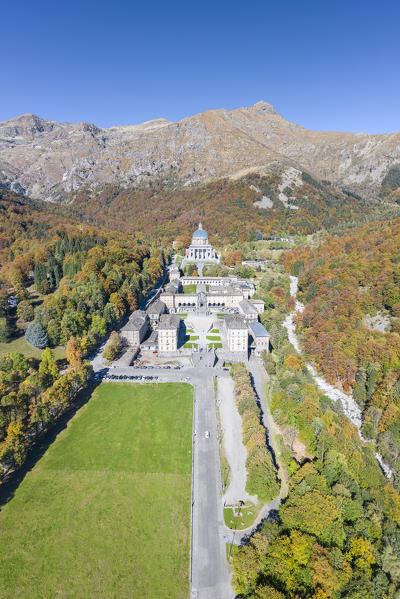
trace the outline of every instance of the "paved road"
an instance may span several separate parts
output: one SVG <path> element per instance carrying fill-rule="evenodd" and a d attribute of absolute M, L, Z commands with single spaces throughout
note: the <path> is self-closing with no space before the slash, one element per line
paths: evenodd
<path fill-rule="evenodd" d="M 230 599 L 235 596 L 230 586 L 230 573 L 227 562 L 225 545 L 223 535 L 224 524 L 221 497 L 221 480 L 219 468 L 219 443 L 217 433 L 217 424 L 213 378 L 213 370 L 212 369 L 195 385 L 194 402 L 194 424 L 195 428 L 194 443 L 193 485 L 192 534 L 192 561 L 191 584 L 191 597 L 201 599 Z M 207 430 L 210 434 L 209 439 L 204 435 Z"/>

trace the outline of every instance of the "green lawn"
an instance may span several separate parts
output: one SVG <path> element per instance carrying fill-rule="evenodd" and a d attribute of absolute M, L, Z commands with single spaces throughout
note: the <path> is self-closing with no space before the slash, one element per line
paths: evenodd
<path fill-rule="evenodd" d="M 184 348 L 198 348 L 198 344 L 194 342 L 188 342 L 184 344 Z"/>
<path fill-rule="evenodd" d="M 221 341 L 221 337 L 218 335 L 208 335 L 205 337 L 209 340 L 214 341 Z"/>
<path fill-rule="evenodd" d="M 226 526 L 232 529 L 237 530 L 242 530 L 252 525 L 258 514 L 261 505 L 247 504 L 241 508 L 241 516 L 235 516 L 235 514 L 232 507 L 224 507 L 224 519 Z M 236 508 L 235 512 L 238 513 Z"/>
<path fill-rule="evenodd" d="M 103 383 L 97 389 L 88 403 L 78 413 L 20 485 L 13 498 L 0 512 L 0 598 L 5 599 L 47 599 L 55 597 L 70 599 L 187 598 L 189 591 L 189 576 L 192 422 L 192 388 L 185 384 L 157 384 Z"/>
<path fill-rule="evenodd" d="M 40 359 L 43 350 L 38 349 L 33 347 L 26 341 L 24 335 L 8 342 L 4 342 L 0 343 L 0 356 L 8 352 L 19 352 L 23 354 L 27 357 L 30 357 Z M 56 360 L 65 359 L 66 355 L 65 348 L 61 346 L 59 346 L 51 349 Z"/>
<path fill-rule="evenodd" d="M 219 335 L 220 330 L 215 328 L 210 331 L 210 332 L 216 334 L 214 333 L 218 333 Z"/>
<path fill-rule="evenodd" d="M 194 284 L 183 285 L 183 293 L 186 294 L 195 294 L 197 290 L 197 286 Z"/>
<path fill-rule="evenodd" d="M 210 348 L 222 348 L 222 343 L 220 342 L 212 342 L 208 343 L 208 345 Z"/>

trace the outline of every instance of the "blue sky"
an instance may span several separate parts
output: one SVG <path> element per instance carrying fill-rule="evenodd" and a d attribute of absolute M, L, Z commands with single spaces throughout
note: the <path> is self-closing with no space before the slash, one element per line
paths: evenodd
<path fill-rule="evenodd" d="M 3 5 L 0 44 L 1 85 L 0 94 L 0 122 L 27 111 L 52 120 L 76 122 L 87 121 L 103 126 L 137 123 L 159 117 L 175 120 L 212 108 L 249 106 L 262 99 L 271 103 L 285 118 L 312 129 L 378 132 L 400 131 L 400 3 L 396 1 L 355 1 L 349 0 L 278 2 L 269 0 L 248 2 L 202 1 L 136 2 L 71 0 L 67 3 L 25 0 Z"/>

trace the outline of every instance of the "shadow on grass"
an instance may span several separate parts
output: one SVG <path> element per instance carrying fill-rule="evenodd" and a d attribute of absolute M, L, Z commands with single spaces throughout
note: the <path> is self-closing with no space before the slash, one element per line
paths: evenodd
<path fill-rule="evenodd" d="M 25 477 L 34 467 L 57 437 L 67 426 L 69 422 L 81 407 L 87 403 L 96 388 L 101 382 L 101 380 L 96 381 L 92 380 L 86 388 L 79 392 L 73 406 L 58 419 L 54 424 L 51 429 L 40 438 L 31 449 L 25 462 L 19 469 L 10 473 L 0 485 L 0 509 L 14 497 L 15 492 Z"/>

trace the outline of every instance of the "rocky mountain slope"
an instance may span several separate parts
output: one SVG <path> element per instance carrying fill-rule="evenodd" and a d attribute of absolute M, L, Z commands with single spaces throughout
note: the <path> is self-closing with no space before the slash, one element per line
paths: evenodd
<path fill-rule="evenodd" d="M 33 198 L 55 201 L 71 198 L 82 189 L 95 190 L 107 184 L 117 185 L 123 188 L 138 187 L 147 182 L 165 180 L 183 187 L 227 177 L 235 179 L 251 173 L 265 174 L 305 171 L 320 180 L 327 180 L 367 197 L 377 195 L 386 176 L 400 164 L 400 134 L 370 135 L 361 133 L 313 132 L 286 120 L 276 112 L 270 104 L 259 102 L 253 106 L 230 111 L 223 109 L 209 111 L 175 122 L 160 119 L 134 126 L 102 128 L 86 123 L 72 124 L 49 121 L 27 114 L 0 123 L 0 182 L 17 192 Z"/>

